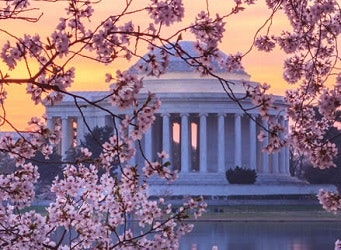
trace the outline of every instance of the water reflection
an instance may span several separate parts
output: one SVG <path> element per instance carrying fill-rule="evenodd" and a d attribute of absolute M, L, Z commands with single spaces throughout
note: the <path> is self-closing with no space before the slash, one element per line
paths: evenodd
<path fill-rule="evenodd" d="M 334 249 L 334 242 L 341 237 L 341 222 L 251 222 L 199 222 L 195 224 L 193 232 L 181 240 L 181 249 L 186 250 L 203 250 L 212 249 L 213 246 L 217 246 L 219 250 L 292 250 L 311 250 Z"/>

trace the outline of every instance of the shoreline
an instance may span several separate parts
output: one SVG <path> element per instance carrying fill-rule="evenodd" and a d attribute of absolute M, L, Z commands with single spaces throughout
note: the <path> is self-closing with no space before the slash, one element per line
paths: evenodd
<path fill-rule="evenodd" d="M 199 222 L 223 222 L 221 223 L 228 222 L 326 222 L 341 223 L 341 218 L 337 219 L 329 218 L 316 218 L 306 219 L 282 218 L 277 219 L 271 218 L 237 218 L 231 219 L 233 218 L 219 219 L 214 219 L 216 218 L 208 219 L 210 218 L 200 219 L 200 218 L 196 220 L 194 219 L 185 220 L 192 223 Z"/>
<path fill-rule="evenodd" d="M 341 218 L 340 214 L 335 214 L 325 211 L 320 204 L 315 201 L 310 200 L 304 200 L 306 201 L 299 200 L 288 202 L 284 200 L 277 200 L 277 202 L 266 200 L 246 200 L 237 200 L 237 202 L 232 204 L 213 204 L 209 202 L 208 203 L 207 211 L 203 215 L 197 219 L 191 218 L 186 219 L 185 221 L 193 223 L 198 222 L 274 222 L 320 222 L 341 223 Z M 34 204 L 37 210 L 43 211 L 48 204 L 48 201 L 39 201 Z M 174 209 L 178 208 L 177 204 L 173 204 Z"/>

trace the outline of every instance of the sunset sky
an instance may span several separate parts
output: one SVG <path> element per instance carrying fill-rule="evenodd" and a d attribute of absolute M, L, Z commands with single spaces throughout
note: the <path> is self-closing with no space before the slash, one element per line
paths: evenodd
<path fill-rule="evenodd" d="M 258 29 L 270 15 L 270 12 L 261 0 L 259 5 L 251 6 L 242 13 L 228 18 L 225 27 L 226 31 L 224 39 L 219 47 L 225 53 L 235 53 L 238 51 L 245 53 L 249 49 L 252 44 L 254 35 Z M 281 51 L 277 50 L 270 54 L 257 52 L 255 49 L 245 57 L 243 64 L 247 73 L 250 74 L 253 81 L 264 82 L 271 84 L 273 93 L 278 94 L 283 94 L 287 85 L 282 78 L 282 66 L 284 55 Z M 121 61 L 117 62 L 105 67 L 88 60 L 83 59 L 72 62 L 76 69 L 76 81 L 71 90 L 108 90 L 108 84 L 104 83 L 105 77 L 105 73 L 109 72 L 113 73 L 118 69 L 125 69 L 137 60 L 134 60 L 128 64 Z M 42 5 L 41 10 L 44 14 L 41 20 L 38 24 L 27 23 L 23 21 L 2 21 L 1 29 L 4 29 L 18 36 L 26 32 L 32 34 L 38 33 L 42 38 L 53 32 L 54 27 L 56 27 L 59 18 L 63 13 L 65 2 L 57 4 L 53 3 L 40 3 Z M 12 86 L 8 91 L 8 99 L 5 105 L 7 117 L 18 129 L 25 129 L 27 122 L 31 116 L 39 116 L 44 112 L 44 108 L 40 106 L 35 106 L 30 99 L 25 93 L 26 86 Z M 202 0 L 195 1 L 185 0 L 186 16 L 183 22 L 169 28 L 167 32 L 171 34 L 175 32 L 177 28 L 183 27 L 192 23 L 196 14 L 206 6 L 206 1 Z M 102 18 L 114 13 L 121 8 L 119 3 L 125 3 L 125 1 L 113 1 L 103 0 L 96 10 L 98 20 L 95 18 L 91 19 L 91 24 L 95 25 L 99 23 Z M 212 0 L 208 2 L 211 15 L 218 12 L 222 15 L 227 13 L 231 10 L 233 1 L 219 0 Z M 288 22 L 283 15 L 278 15 L 274 20 L 271 28 L 274 33 L 278 34 L 284 29 L 288 29 Z M 140 27 L 146 26 L 149 22 L 145 15 L 138 19 Z M 192 35 L 188 33 L 182 33 L 183 40 L 194 40 Z M 8 38 L 2 32 L 0 42 L 1 46 Z M 13 77 L 19 77 L 21 71 L 8 72 Z M 8 71 L 5 65 L 0 61 L 0 67 L 3 72 Z M 141 6 L 150 1 L 144 0 L 138 0 L 137 3 Z M 6 131 L 11 130 L 9 126 L 2 126 L 0 131 Z M 141 48 L 141 52 L 146 52 Z M 264 34 L 265 30 L 260 33 Z"/>

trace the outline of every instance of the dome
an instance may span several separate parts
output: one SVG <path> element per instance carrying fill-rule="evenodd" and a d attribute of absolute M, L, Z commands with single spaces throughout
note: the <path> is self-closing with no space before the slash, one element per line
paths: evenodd
<path fill-rule="evenodd" d="M 141 92 L 150 92 L 158 94 L 160 97 L 160 94 L 169 94 L 178 95 L 182 93 L 188 96 L 205 93 L 213 94 L 218 93 L 226 96 L 226 93 L 221 83 L 216 76 L 229 82 L 231 89 L 236 93 L 245 94 L 244 82 L 250 82 L 250 76 L 243 70 L 238 70 L 230 72 L 227 70 L 219 67 L 218 62 L 213 62 L 213 71 L 215 75 L 207 75 L 203 76 L 196 71 L 194 67 L 189 65 L 186 60 L 200 56 L 195 47 L 196 42 L 186 41 L 182 41 L 178 44 L 186 53 L 181 57 L 175 55 L 176 51 L 171 45 L 167 45 L 162 48 L 155 49 L 155 55 L 159 57 L 159 58 L 162 63 L 162 52 L 163 48 L 168 51 L 169 55 L 166 73 L 157 77 L 151 76 L 143 76 L 144 80 L 144 87 Z M 147 54 L 129 69 L 131 71 L 137 74 L 139 69 L 149 71 L 146 61 L 150 54 Z M 227 57 L 227 55 L 219 51 L 223 57 Z"/>
<path fill-rule="evenodd" d="M 167 68 L 167 73 L 187 73 L 194 72 L 194 67 L 189 65 L 185 60 L 191 58 L 200 56 L 198 52 L 194 46 L 197 42 L 189 41 L 181 41 L 177 44 L 189 55 L 183 55 L 184 59 L 174 55 L 176 51 L 170 46 L 165 45 L 165 46 L 161 47 L 169 52 L 169 60 Z M 137 69 L 142 65 L 146 64 L 145 59 L 149 56 L 146 54 L 139 60 L 129 69 L 137 73 Z M 213 72 L 218 73 L 228 73 L 227 69 L 220 68 L 217 62 L 213 62 Z M 244 70 L 236 70 L 236 71 L 231 72 L 235 74 L 248 75 Z M 155 54 L 160 55 L 161 48 L 157 48 Z M 219 51 L 223 57 L 228 57 L 224 52 Z"/>

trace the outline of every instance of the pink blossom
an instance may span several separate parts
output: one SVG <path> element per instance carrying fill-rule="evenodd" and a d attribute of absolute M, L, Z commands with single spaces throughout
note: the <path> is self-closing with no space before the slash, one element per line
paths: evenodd
<path fill-rule="evenodd" d="M 153 19 L 155 23 L 156 24 L 161 23 L 166 25 L 167 27 L 175 22 L 180 22 L 182 19 L 184 15 L 184 9 L 183 5 L 182 0 L 169 0 L 163 1 L 151 0 L 151 4 L 147 8 L 148 12 L 150 15 L 151 19 Z"/>
<path fill-rule="evenodd" d="M 255 45 L 258 49 L 266 52 L 270 52 L 275 46 L 275 42 L 271 41 L 271 39 L 267 36 L 259 36 L 255 41 Z"/>
<path fill-rule="evenodd" d="M 215 19 L 211 18 L 208 13 L 207 13 L 203 11 L 197 15 L 195 22 L 191 27 L 191 31 L 196 37 L 200 42 L 206 44 L 208 50 L 214 50 L 217 46 L 219 42 L 221 42 L 222 37 L 225 30 L 224 25 L 225 27 L 225 23 L 222 18 L 221 19 L 217 13 L 217 15 Z"/>
<path fill-rule="evenodd" d="M 20 61 L 23 54 L 23 52 L 19 50 L 19 49 L 15 47 L 11 47 L 10 42 L 8 42 L 4 44 L 4 45 L 1 52 L 1 57 L 2 59 L 7 65 L 10 69 L 14 69 L 16 67 L 18 59 Z"/>
<path fill-rule="evenodd" d="M 157 177 L 172 181 L 178 173 L 170 169 L 166 151 L 159 153 L 156 160 L 145 159 L 144 167 L 133 166 L 128 163 L 139 149 L 134 147 L 154 122 L 161 102 L 152 92 L 143 101 L 139 95 L 144 83 L 133 71 L 117 71 L 115 76 L 107 73 L 105 82 L 112 83 L 108 100 L 116 112 L 100 107 L 97 100 L 82 100 L 101 109 L 113 118 L 120 118 L 116 111 L 125 112 L 127 116 L 115 125 L 115 135 L 102 145 L 103 151 L 96 160 L 88 149 L 80 148 L 81 154 L 75 164 L 63 164 L 63 175 L 54 180 L 51 190 L 56 196 L 47 209 L 48 215 L 44 216 L 33 211 L 17 213 L 21 209 L 31 205 L 35 194 L 35 186 L 39 179 L 37 167 L 27 161 L 39 151 L 47 158 L 53 151 L 53 147 L 59 144 L 62 131 L 58 121 L 52 129 L 47 128 L 45 119 L 32 118 L 28 124 L 30 133 L 24 135 L 20 133 L 18 140 L 6 134 L 0 138 L 0 150 L 16 161 L 13 173 L 0 175 L 1 196 L 0 209 L 0 234 L 2 242 L 0 246 L 8 249 L 41 248 L 79 249 L 98 248 L 130 248 L 166 249 L 179 248 L 179 238 L 192 230 L 193 225 L 184 220 L 188 214 L 198 217 L 205 211 L 206 204 L 201 200 L 189 199 L 175 212 L 165 199 L 151 200 L 148 193 L 148 177 Z M 226 81 L 213 73 L 212 62 L 217 62 L 222 69 L 231 72 L 243 70 L 242 60 L 247 54 L 237 53 L 224 56 L 217 47 L 223 40 L 225 25 L 231 15 L 243 11 L 246 5 L 254 4 L 256 0 L 235 0 L 231 11 L 222 15 L 211 12 L 209 3 L 206 10 L 199 13 L 190 27 L 180 24 L 186 14 L 181 0 L 151 0 L 147 6 L 135 10 L 128 0 L 125 10 L 115 12 L 99 21 L 92 17 L 95 13 L 94 1 L 68 1 L 66 12 L 55 25 L 56 29 L 49 38 L 41 39 L 39 35 L 24 35 L 20 38 L 3 29 L 3 34 L 9 35 L 11 41 L 4 41 L 0 56 L 10 72 L 1 69 L 1 87 L 12 84 L 25 84 L 27 93 L 36 105 L 42 103 L 52 105 L 61 100 L 73 83 L 76 72 L 72 64 L 80 58 L 88 58 L 98 63 L 107 65 L 119 59 L 127 61 L 136 57 L 145 62 L 138 66 L 140 72 L 150 77 L 159 77 L 167 71 L 171 51 L 159 48 L 169 44 L 178 49 L 179 43 L 173 41 L 189 30 L 197 41 L 195 48 L 198 56 L 186 58 L 186 62 L 202 75 L 210 75 L 220 81 Z M 275 116 L 275 101 L 269 90 L 269 84 L 244 83 L 246 95 L 240 99 L 230 94 L 245 112 L 257 108 L 259 119 L 266 122 L 257 139 L 267 142 L 263 150 L 270 153 L 275 152 L 290 143 L 296 152 L 306 155 L 314 166 L 322 169 L 336 166 L 333 161 L 339 150 L 332 139 L 326 136 L 336 122 L 341 99 L 338 88 L 341 83 L 337 39 L 341 31 L 339 6 L 336 0 L 295 1 L 265 0 L 272 13 L 270 24 L 280 10 L 286 15 L 292 27 L 277 35 L 270 25 L 264 30 L 266 34 L 256 37 L 254 46 L 269 53 L 277 44 L 287 55 L 284 64 L 283 76 L 293 89 L 287 91 L 285 98 L 287 116 L 278 120 Z M 15 0 L 6 2 L 0 10 L 1 19 L 17 19 L 35 22 L 40 20 L 31 17 L 30 1 Z M 340 195 L 321 190 L 318 197 L 324 209 L 336 213 L 340 208 Z M 166 27 L 178 22 L 182 28 L 169 37 L 164 37 Z M 55 229 L 65 231 L 65 235 L 76 234 L 73 238 L 63 237 L 55 242 L 51 239 Z M 152 18 L 143 25 L 135 20 L 135 15 L 145 12 Z M 132 216 L 138 221 L 139 230 L 133 230 L 127 227 Z M 27 76 L 22 78 L 12 77 L 11 73 L 24 68 Z M 243 98 L 250 98 L 254 107 L 243 107 Z M 5 104 L 7 91 L 2 89 L 0 95 L 0 103 Z M 287 119 L 291 119 L 290 135 L 285 137 Z M 182 59 L 186 53 L 179 48 L 174 54 Z M 142 46 L 148 47 L 148 54 L 144 57 L 140 56 Z M 330 90 L 326 82 L 335 80 L 335 89 Z M 118 170 L 118 175 L 112 175 L 114 165 Z M 334 249 L 339 249 L 340 242 L 336 241 Z M 153 234 L 142 234 L 146 228 Z M 71 94 L 76 102 L 80 98 Z M 116 228 L 124 228 L 119 234 Z"/>

